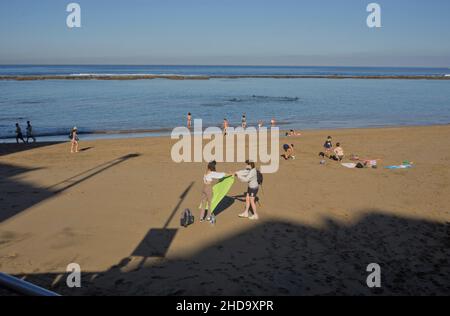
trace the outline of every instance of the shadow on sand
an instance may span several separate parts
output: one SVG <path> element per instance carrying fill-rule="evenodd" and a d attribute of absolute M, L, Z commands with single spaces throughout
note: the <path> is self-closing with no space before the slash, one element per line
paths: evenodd
<path fill-rule="evenodd" d="M 110 270 L 82 274 L 82 287 L 77 289 L 66 288 L 64 275 L 50 274 L 36 274 L 22 275 L 28 280 L 66 295 L 256 295 L 450 295 L 450 224 L 392 216 L 381 210 L 365 210 L 365 216 L 352 225 L 343 225 L 330 219 L 324 218 L 325 225 L 321 229 L 282 221 L 261 221 L 255 225 L 249 224 L 248 229 L 222 240 L 212 240 L 208 246 L 191 256 L 174 259 L 148 259 L 145 264 L 133 265 L 132 262 L 143 257 L 152 257 L 151 248 L 138 246 L 131 256 L 125 258 Z M 366 286 L 367 266 L 371 263 L 378 263 L 381 267 L 381 288 L 371 289 Z"/>
<path fill-rule="evenodd" d="M 0 175 L 3 175 L 0 179 L 0 223 L 13 217 L 34 205 L 42 201 L 65 191 L 113 167 L 126 161 L 140 156 L 140 154 L 132 153 L 104 163 L 96 166 L 53 185 L 47 188 L 37 187 L 29 183 L 26 183 L 16 179 L 16 177 L 25 173 L 43 169 L 41 168 L 27 168 L 8 164 L 0 163 Z"/>
<path fill-rule="evenodd" d="M 35 143 L 31 143 L 27 144 L 19 143 L 20 144 L 12 143 L 0 144 L 0 157 L 3 156 L 16 153 L 34 149 L 44 147 L 56 145 L 61 143 L 63 142 L 37 142 Z"/>

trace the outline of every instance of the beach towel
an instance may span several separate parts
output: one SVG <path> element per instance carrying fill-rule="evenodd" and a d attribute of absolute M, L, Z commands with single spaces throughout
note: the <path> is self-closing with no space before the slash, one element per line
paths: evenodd
<path fill-rule="evenodd" d="M 357 164 L 355 163 L 341 163 L 341 165 L 347 168 L 355 168 Z"/>
<path fill-rule="evenodd" d="M 400 165 L 396 165 L 384 167 L 387 169 L 405 169 L 412 168 L 412 165 L 410 164 L 404 164 Z"/>

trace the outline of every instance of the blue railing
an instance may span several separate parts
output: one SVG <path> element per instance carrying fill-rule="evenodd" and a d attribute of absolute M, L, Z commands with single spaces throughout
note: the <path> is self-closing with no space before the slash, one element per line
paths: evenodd
<path fill-rule="evenodd" d="M 4 273 L 0 272 L 0 287 L 2 287 L 22 295 L 33 296 L 61 296 L 56 293 L 43 288 L 21 279 L 12 276 Z"/>

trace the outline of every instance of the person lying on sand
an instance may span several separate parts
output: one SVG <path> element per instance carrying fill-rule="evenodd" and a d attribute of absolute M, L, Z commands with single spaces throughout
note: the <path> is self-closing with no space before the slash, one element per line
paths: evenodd
<path fill-rule="evenodd" d="M 211 161 L 213 162 L 208 163 L 206 172 L 203 177 L 203 187 L 201 196 L 200 211 L 200 222 L 203 222 L 205 220 L 210 221 L 211 217 L 206 213 L 213 211 L 209 208 L 211 208 L 211 203 L 213 196 L 212 183 L 213 185 L 214 180 L 219 180 L 227 176 L 227 174 L 222 172 L 216 172 L 216 161 Z"/>
<path fill-rule="evenodd" d="M 240 181 L 248 183 L 248 187 L 246 195 L 246 207 L 243 213 L 239 214 L 239 218 L 248 218 L 252 220 L 256 220 L 260 218 L 259 217 L 256 211 L 256 204 L 255 202 L 259 187 L 258 180 L 258 171 L 256 170 L 255 163 L 251 161 L 247 160 L 246 163 L 246 169 L 238 171 L 235 174 Z M 249 216 L 250 205 L 251 206 L 253 215 Z"/>
<path fill-rule="evenodd" d="M 295 132 L 292 128 L 288 133 L 287 131 L 285 135 L 288 137 L 297 136 L 301 136 L 301 133 L 299 132 Z"/>
<path fill-rule="evenodd" d="M 294 145 L 292 144 L 284 144 L 283 146 L 283 150 L 286 152 L 281 156 L 286 160 L 291 159 L 295 159 L 294 152 Z"/>

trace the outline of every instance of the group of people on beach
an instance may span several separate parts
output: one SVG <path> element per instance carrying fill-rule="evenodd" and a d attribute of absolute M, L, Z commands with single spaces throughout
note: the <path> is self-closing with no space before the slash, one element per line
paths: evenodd
<path fill-rule="evenodd" d="M 220 180 L 227 177 L 232 176 L 237 177 L 242 182 L 247 183 L 247 191 L 245 195 L 246 199 L 246 203 L 244 211 L 238 215 L 241 218 L 246 218 L 252 220 L 258 220 L 259 218 L 256 207 L 257 195 L 261 181 L 258 176 L 259 171 L 256 168 L 254 161 L 247 160 L 246 163 L 245 169 L 240 170 L 233 173 L 217 172 L 217 165 L 216 160 L 208 163 L 206 171 L 203 177 L 203 187 L 201 196 L 200 211 L 200 222 L 208 221 L 214 223 L 215 219 L 211 205 L 213 198 L 213 191 L 212 187 L 216 180 Z"/>
<path fill-rule="evenodd" d="M 229 122 L 227 118 L 223 119 L 222 127 L 224 135 L 227 135 L 228 130 L 230 126 Z M 247 118 L 246 113 L 243 113 L 242 117 L 241 118 L 241 127 L 245 129 L 248 125 L 247 124 Z M 187 117 L 187 127 L 190 129 L 192 126 L 192 116 L 191 112 L 188 112 Z M 257 128 L 262 128 L 264 124 L 263 120 L 258 120 Z M 273 117 L 270 122 L 270 126 L 275 127 L 276 125 L 276 121 Z"/>
<path fill-rule="evenodd" d="M 325 158 L 328 158 L 335 161 L 339 161 L 339 162 L 343 160 L 345 156 L 344 151 L 339 142 L 336 143 L 336 146 L 333 145 L 332 138 L 331 136 L 328 136 L 323 146 L 324 149 L 325 150 L 319 153 L 320 160 L 321 158 L 320 164 L 325 164 Z"/>
<path fill-rule="evenodd" d="M 15 125 L 16 143 L 19 144 L 19 140 L 21 140 L 24 144 L 26 143 L 28 144 L 30 139 L 32 139 L 34 144 L 36 141 L 36 139 L 33 134 L 33 129 L 30 121 L 27 121 L 26 134 L 26 142 L 23 136 L 22 130 L 18 122 Z"/>

